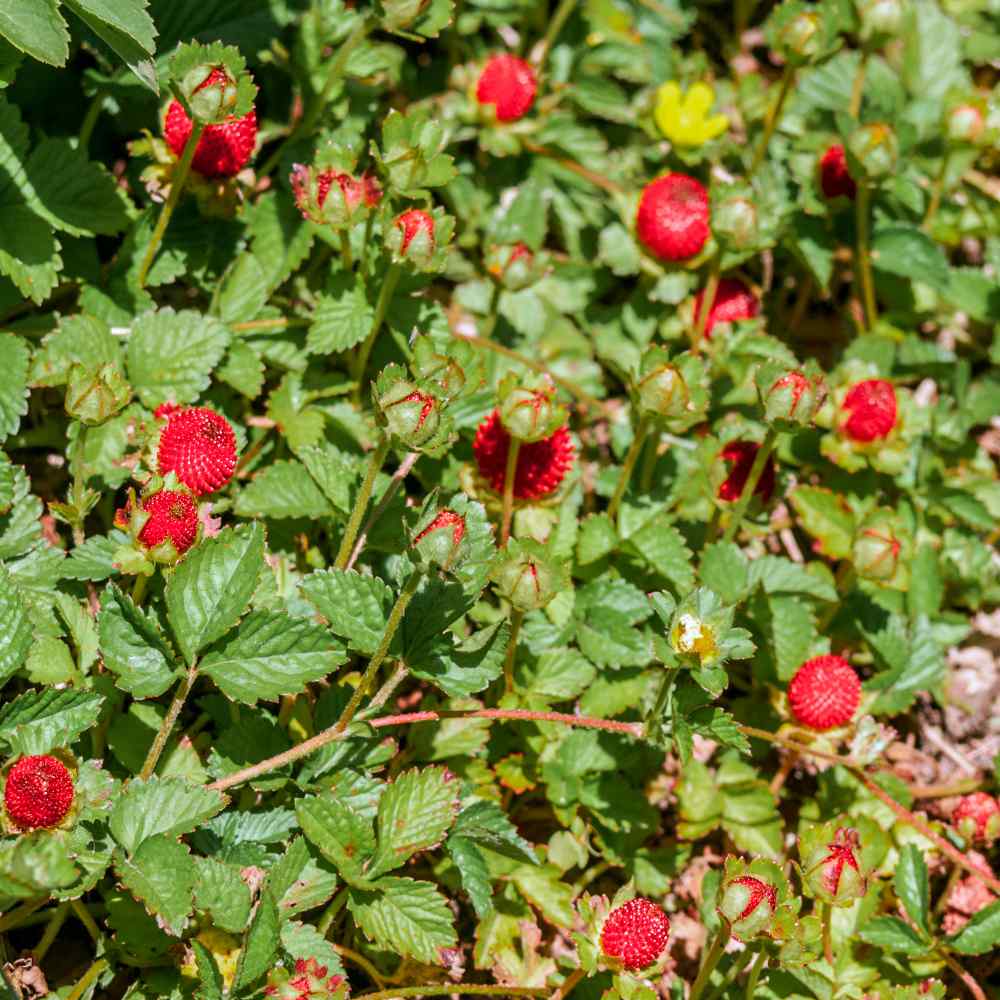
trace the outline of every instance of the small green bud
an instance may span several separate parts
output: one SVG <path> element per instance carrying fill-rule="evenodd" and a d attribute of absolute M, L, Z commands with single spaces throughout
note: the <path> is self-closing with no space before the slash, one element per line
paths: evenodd
<path fill-rule="evenodd" d="M 902 29 L 906 10 L 903 0 L 857 0 L 857 12 L 859 20 L 859 34 L 862 41 L 870 45 L 881 45 L 898 35 Z"/>
<path fill-rule="evenodd" d="M 409 209 L 396 217 L 388 227 L 385 236 L 385 244 L 396 261 L 405 261 L 413 264 L 419 269 L 428 269 L 432 266 L 435 255 L 435 219 L 430 213 L 419 209 Z"/>
<path fill-rule="evenodd" d="M 534 254 L 527 245 L 521 242 L 511 245 L 493 246 L 486 255 L 485 262 L 488 272 L 504 287 L 513 291 L 525 288 L 537 282 L 544 274 L 547 262 L 544 254 Z"/>
<path fill-rule="evenodd" d="M 409 449 L 417 449 L 431 440 L 439 432 L 441 421 L 441 404 L 437 398 L 411 380 L 401 377 L 393 377 L 395 373 L 387 369 L 379 379 L 374 391 L 376 402 L 388 433 Z"/>
<path fill-rule="evenodd" d="M 546 378 L 532 386 L 505 379 L 499 390 L 499 411 L 501 421 L 506 431 L 514 438 L 524 443 L 534 442 L 549 436 L 566 421 L 565 408 L 555 400 L 555 385 Z"/>
<path fill-rule="evenodd" d="M 657 357 L 664 352 L 654 351 L 646 355 L 656 355 L 647 369 L 644 358 L 643 373 L 636 385 L 636 391 L 638 406 L 643 413 L 650 416 L 669 418 L 682 417 L 692 408 L 690 393 L 680 369 L 675 365 Z"/>
<path fill-rule="evenodd" d="M 415 551 L 422 561 L 446 571 L 454 567 L 460 560 L 466 546 L 466 524 L 464 518 L 452 510 L 446 508 L 435 512 L 423 526 L 419 525 L 412 544 Z"/>
<path fill-rule="evenodd" d="M 527 612 L 545 607 L 566 584 L 565 573 L 541 545 L 526 540 L 510 544 L 503 552 L 504 559 L 493 569 L 492 577 L 498 593 L 518 611 Z"/>
<path fill-rule="evenodd" d="M 229 77 L 228 73 L 220 67 L 204 65 L 195 68 L 186 74 L 181 84 L 181 90 L 186 96 L 194 117 L 199 121 L 206 123 L 220 122 L 230 115 L 236 106 L 238 93 L 237 83 Z"/>
<path fill-rule="evenodd" d="M 854 540 L 852 551 L 852 562 L 857 573 L 863 579 L 885 582 L 895 578 L 901 561 L 905 556 L 904 549 L 905 538 L 898 518 L 893 511 L 880 509 L 873 512 L 861 525 Z"/>
<path fill-rule="evenodd" d="M 712 209 L 712 229 L 716 237 L 721 243 L 738 250 L 747 248 L 755 244 L 759 236 L 758 214 L 757 207 L 749 197 L 734 195 L 724 200 Z"/>
<path fill-rule="evenodd" d="M 860 854 L 860 837 L 856 830 L 842 827 L 837 829 L 833 839 L 830 843 L 817 845 L 803 862 L 803 875 L 805 885 L 813 897 L 833 905 L 846 906 L 865 895 L 868 883 L 868 874 Z"/>
<path fill-rule="evenodd" d="M 847 148 L 862 175 L 871 180 L 879 180 L 887 177 L 895 170 L 898 158 L 898 144 L 895 133 L 890 125 L 883 123 L 874 123 L 858 127 L 848 139 Z"/>
<path fill-rule="evenodd" d="M 820 377 L 812 377 L 803 370 L 795 369 L 783 372 L 775 378 L 773 367 L 769 366 L 768 371 L 758 373 L 758 390 L 768 423 L 788 424 L 796 426 L 806 426 L 810 425 L 825 396 L 825 387 Z"/>
<path fill-rule="evenodd" d="M 101 424 L 123 408 L 130 400 L 132 393 L 131 387 L 115 364 L 107 363 L 94 370 L 78 364 L 71 367 L 65 395 L 65 408 L 68 415 L 88 425 Z"/>
<path fill-rule="evenodd" d="M 946 135 L 951 142 L 975 144 L 981 139 L 986 130 L 986 116 L 982 107 L 974 103 L 965 103 L 954 107 L 949 110 L 946 117 Z"/>
<path fill-rule="evenodd" d="M 452 400 L 462 393 L 466 386 L 467 378 L 466 372 L 462 364 L 450 354 L 437 351 L 428 337 L 417 337 L 413 344 L 413 357 L 411 363 L 414 372 L 423 380 L 434 383 L 444 400 Z"/>
<path fill-rule="evenodd" d="M 819 15 L 812 12 L 801 12 L 788 20 L 779 31 L 777 38 L 781 53 L 789 61 L 799 63 L 809 61 L 820 53 L 822 46 L 822 27 Z"/>
<path fill-rule="evenodd" d="M 770 929 L 777 906 L 777 890 L 773 885 L 753 875 L 745 874 L 722 882 L 717 910 L 730 926 L 731 933 L 741 941 L 746 942 Z"/>

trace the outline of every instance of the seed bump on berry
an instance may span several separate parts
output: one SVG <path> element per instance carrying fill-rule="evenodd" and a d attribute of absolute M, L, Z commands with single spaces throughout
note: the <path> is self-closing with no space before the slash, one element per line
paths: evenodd
<path fill-rule="evenodd" d="M 572 467 L 575 455 L 573 444 L 567 427 L 562 426 L 549 436 L 538 441 L 523 443 L 518 453 L 515 475 L 514 496 L 519 499 L 536 499 L 555 491 Z M 495 410 L 479 425 L 473 444 L 473 449 L 479 471 L 495 492 L 502 493 L 511 438 L 501 421 L 499 411 Z"/>
<path fill-rule="evenodd" d="M 161 433 L 157 456 L 159 472 L 163 476 L 173 471 L 182 483 L 199 495 L 205 495 L 219 489 L 228 483 L 236 469 L 237 451 L 235 432 L 225 416 L 206 408 L 185 408 L 169 415 L 167 425 Z"/>

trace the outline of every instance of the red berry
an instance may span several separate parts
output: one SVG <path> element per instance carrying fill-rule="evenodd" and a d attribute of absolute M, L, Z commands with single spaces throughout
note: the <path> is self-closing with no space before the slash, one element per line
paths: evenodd
<path fill-rule="evenodd" d="M 841 196 L 854 200 L 856 193 L 856 184 L 848 172 L 844 146 L 837 144 L 829 147 L 822 156 L 819 163 L 820 179 L 820 185 L 825 197 L 829 199 Z"/>
<path fill-rule="evenodd" d="M 162 490 L 145 498 L 141 503 L 142 509 L 151 515 L 138 535 L 138 541 L 149 548 L 153 548 L 169 538 L 180 555 L 186 552 L 196 541 L 199 522 L 197 506 L 193 497 L 187 492 Z"/>
<path fill-rule="evenodd" d="M 207 408 L 187 408 L 176 411 L 169 416 L 167 425 L 161 433 L 157 456 L 159 473 L 163 476 L 173 471 L 182 483 L 199 495 L 209 494 L 227 484 L 235 471 L 237 452 L 235 435 L 232 427 L 225 417 Z"/>
<path fill-rule="evenodd" d="M 724 278 L 719 283 L 705 323 L 705 336 L 710 340 L 713 327 L 718 323 L 725 322 L 729 323 L 752 318 L 759 314 L 760 302 L 748 287 L 740 280 L 731 278 Z M 694 315 L 696 319 L 700 316 L 704 297 L 704 289 L 696 295 L 694 302 Z"/>
<path fill-rule="evenodd" d="M 642 190 L 637 215 L 637 230 L 639 238 L 652 253 L 661 260 L 678 261 L 697 256 L 709 238 L 709 197 L 706 188 L 694 178 L 680 173 L 668 173 L 651 182 Z"/>
<path fill-rule="evenodd" d="M 402 232 L 402 241 L 400 252 L 404 255 L 412 242 L 423 229 L 427 234 L 432 248 L 433 246 L 435 225 L 433 216 L 428 212 L 418 209 L 410 209 L 398 215 L 394 223 Z"/>
<path fill-rule="evenodd" d="M 64 819 L 72 806 L 74 795 L 73 779 L 69 769 L 58 759 L 49 755 L 22 756 L 8 771 L 4 792 L 4 803 L 7 815 L 12 824 L 22 830 L 26 830 L 55 827 Z"/>
<path fill-rule="evenodd" d="M 843 424 L 843 428 L 848 437 L 855 441 L 865 443 L 884 438 L 892 431 L 897 419 L 897 402 L 894 387 L 889 381 L 878 379 L 870 379 L 858 383 L 851 387 L 844 400 L 843 409 L 849 414 Z"/>
<path fill-rule="evenodd" d="M 952 814 L 952 821 L 960 833 L 968 839 L 990 841 L 994 840 L 1000 833 L 1000 802 L 985 792 L 977 791 L 963 797 L 955 808 Z"/>
<path fill-rule="evenodd" d="M 792 713 L 799 723 L 814 730 L 823 731 L 844 725 L 851 720 L 860 703 L 861 683 L 856 673 L 846 660 L 836 655 L 821 655 L 806 661 L 798 669 L 788 685 L 788 698 Z"/>
<path fill-rule="evenodd" d="M 507 54 L 491 56 L 480 75 L 476 91 L 477 100 L 482 105 L 494 105 L 497 120 L 503 122 L 514 121 L 524 116 L 532 106 L 537 90 L 537 78 L 531 65 L 518 57 Z"/>
<path fill-rule="evenodd" d="M 601 950 L 607 956 L 619 959 L 627 970 L 634 971 L 646 968 L 661 957 L 667 946 L 670 927 L 669 918 L 661 908 L 645 898 L 636 898 L 613 910 L 606 919 L 601 934 Z"/>
<path fill-rule="evenodd" d="M 227 178 L 235 176 L 248 162 L 254 151 L 257 135 L 257 122 L 255 110 L 251 109 L 244 117 L 238 119 L 233 117 L 218 125 L 210 125 L 205 128 L 199 141 L 191 167 L 205 178 Z M 164 138 L 174 154 L 180 158 L 192 131 L 192 123 L 179 101 L 173 100 L 168 108 L 164 124 Z M 225 72 L 215 68 L 197 90 L 201 89 L 226 80 Z"/>
<path fill-rule="evenodd" d="M 515 473 L 514 496 L 519 499 L 535 499 L 553 492 L 563 480 L 573 464 L 575 453 L 568 429 L 564 425 L 547 438 L 520 445 Z M 475 457 L 480 473 L 498 494 L 503 491 L 507 460 L 511 438 L 501 422 L 498 410 L 494 410 L 478 427 L 473 446 Z"/>
<path fill-rule="evenodd" d="M 733 465 L 726 480 L 720 485 L 717 495 L 719 499 L 729 502 L 739 500 L 749 476 L 760 445 L 754 442 L 742 441 L 734 441 L 725 446 L 719 456 L 726 462 Z M 765 504 L 773 494 L 775 484 L 775 467 L 773 456 L 769 456 L 754 490 L 754 495 L 760 496 Z"/>

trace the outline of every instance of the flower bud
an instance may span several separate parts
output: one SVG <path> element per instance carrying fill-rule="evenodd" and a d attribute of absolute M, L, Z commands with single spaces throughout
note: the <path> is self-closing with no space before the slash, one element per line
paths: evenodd
<path fill-rule="evenodd" d="M 646 415 L 655 417 L 674 418 L 685 416 L 692 408 L 690 393 L 682 373 L 676 365 L 665 360 L 667 356 L 665 352 L 654 349 L 644 357 L 641 372 L 641 376 L 636 385 L 636 398 L 639 409 Z"/>
<path fill-rule="evenodd" d="M 441 423 L 441 402 L 433 395 L 405 377 L 398 377 L 399 369 L 387 368 L 378 379 L 374 391 L 376 404 L 384 421 L 387 432 L 408 448 L 416 449 L 430 441 L 439 431 Z"/>
<path fill-rule="evenodd" d="M 862 41 L 872 45 L 881 45 L 899 34 L 902 28 L 905 12 L 903 0 L 857 0 L 857 11 L 859 19 L 859 34 Z"/>
<path fill-rule="evenodd" d="M 785 61 L 798 65 L 808 62 L 820 55 L 824 47 L 823 40 L 824 33 L 821 19 L 818 13 L 806 10 L 801 10 L 783 19 L 773 36 L 773 46 Z"/>
<path fill-rule="evenodd" d="M 972 103 L 964 103 L 950 109 L 947 113 L 945 127 L 948 140 L 953 142 L 975 144 L 981 139 L 986 129 L 986 117 L 983 108 Z"/>
<path fill-rule="evenodd" d="M 300 164 L 294 164 L 290 180 L 296 204 L 304 218 L 319 224 L 339 228 L 347 227 L 366 215 L 368 210 L 378 205 L 382 194 L 381 188 L 376 179 L 366 174 L 357 179 L 347 172 L 338 172 L 332 169 L 322 170 Z"/>
<path fill-rule="evenodd" d="M 985 792 L 978 791 L 964 796 L 953 811 L 952 818 L 953 825 L 959 834 L 968 841 L 983 841 L 990 844 L 1000 836 L 1000 802 Z"/>
<path fill-rule="evenodd" d="M 131 398 L 132 389 L 116 365 L 107 363 L 94 370 L 78 364 L 71 367 L 65 395 L 65 409 L 70 416 L 88 425 L 101 424 L 123 408 Z"/>
<path fill-rule="evenodd" d="M 466 386 L 467 380 L 466 372 L 462 364 L 450 354 L 437 351 L 428 337 L 417 337 L 413 344 L 413 355 L 411 366 L 414 372 L 423 380 L 433 383 L 439 392 L 443 400 L 447 401 L 455 398 L 462 393 Z"/>
<path fill-rule="evenodd" d="M 195 119 L 204 123 L 218 123 L 224 120 L 236 107 L 238 92 L 237 84 L 222 67 L 203 65 L 193 69 L 186 75 L 181 83 L 181 91 L 185 94 Z"/>
<path fill-rule="evenodd" d="M 823 383 L 820 377 L 811 377 L 801 370 L 795 369 L 782 373 L 775 378 L 772 371 L 758 373 L 758 389 L 764 409 L 766 422 L 806 426 L 810 425 L 825 395 Z"/>
<path fill-rule="evenodd" d="M 430 213 L 419 209 L 410 209 L 397 216 L 386 233 L 385 243 L 396 261 L 408 261 L 419 268 L 429 268 L 433 262 L 435 247 L 435 219 Z"/>
<path fill-rule="evenodd" d="M 895 170 L 898 157 L 898 144 L 895 133 L 890 125 L 883 123 L 874 123 L 860 126 L 849 137 L 847 147 L 854 161 L 860 169 L 861 174 L 871 180 L 879 180 L 887 177 Z"/>
<path fill-rule="evenodd" d="M 716 237 L 721 243 L 738 250 L 752 246 L 758 240 L 758 213 L 755 203 L 749 198 L 738 194 L 725 199 L 712 209 L 712 229 Z"/>
<path fill-rule="evenodd" d="M 344 1000 L 348 1000 L 350 994 L 349 983 L 343 975 L 328 976 L 328 967 L 319 964 L 315 958 L 296 959 L 293 973 L 283 968 L 273 969 L 268 976 L 268 984 L 264 990 L 264 995 L 272 1000 Z"/>
<path fill-rule="evenodd" d="M 728 923 L 732 934 L 742 941 L 746 942 L 768 930 L 777 907 L 777 892 L 774 886 L 753 875 L 742 875 L 723 882 L 720 892 L 720 901 L 717 908 L 719 913 Z"/>
<path fill-rule="evenodd" d="M 446 571 L 458 562 L 462 553 L 466 534 L 466 524 L 464 518 L 452 510 L 445 508 L 437 512 L 425 526 L 420 527 L 413 540 L 412 545 L 420 559 L 428 564 L 437 566 Z"/>
<path fill-rule="evenodd" d="M 499 413 L 504 428 L 512 437 L 524 443 L 538 441 L 548 436 L 566 420 L 565 410 L 555 399 L 555 386 L 550 380 L 543 380 L 535 387 L 520 385 L 512 381 L 501 387 Z"/>
<path fill-rule="evenodd" d="M 825 845 L 820 844 L 811 851 L 810 856 L 804 859 L 803 868 L 804 881 L 807 888 L 816 899 L 835 905 L 846 906 L 866 895 L 868 874 L 863 865 L 860 853 L 860 837 L 855 829 L 841 827 L 837 829 L 832 841 Z"/>
<path fill-rule="evenodd" d="M 875 510 L 861 525 L 854 540 L 851 557 L 856 573 L 863 579 L 886 582 L 892 580 L 896 576 L 903 553 L 903 540 L 901 526 L 894 512 L 887 510 Z"/>
<path fill-rule="evenodd" d="M 486 255 L 485 261 L 488 272 L 506 288 L 513 291 L 520 290 L 533 284 L 541 278 L 545 268 L 543 260 L 538 260 L 542 255 L 535 255 L 525 243 L 519 242 L 512 245 L 495 246 Z"/>
<path fill-rule="evenodd" d="M 491 575 L 498 593 L 518 611 L 527 612 L 545 607 L 566 584 L 565 572 L 560 565 L 551 558 L 543 546 L 529 540 L 510 543 L 503 553 L 504 558 L 494 569 Z"/>

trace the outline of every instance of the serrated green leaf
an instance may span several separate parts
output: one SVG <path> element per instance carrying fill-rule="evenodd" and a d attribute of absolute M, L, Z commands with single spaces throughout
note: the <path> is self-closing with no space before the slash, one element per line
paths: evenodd
<path fill-rule="evenodd" d="M 144 84 L 155 93 L 159 93 L 156 70 L 151 58 L 155 52 L 156 27 L 146 10 L 147 0 L 64 0 L 67 4 L 133 71 Z"/>
<path fill-rule="evenodd" d="M 28 386 L 27 381 L 30 350 L 24 340 L 12 334 L 1 334 L 0 339 L 0 440 L 15 432 L 19 427 L 20 419 L 27 411 Z"/>
<path fill-rule="evenodd" d="M 371 822 L 342 800 L 328 795 L 302 799 L 296 801 L 296 814 L 304 833 L 336 867 L 347 882 L 353 884 L 362 883 L 366 878 L 367 863 L 375 849 L 375 836 Z"/>
<path fill-rule="evenodd" d="M 130 854 L 134 853 L 146 839 L 161 835 L 175 837 L 193 830 L 206 820 L 218 813 L 225 806 L 227 799 L 221 793 L 177 778 L 161 778 L 155 776 L 147 780 L 135 779 L 129 782 L 115 800 L 109 822 L 111 832 L 117 842 Z"/>
<path fill-rule="evenodd" d="M 947 945 L 953 950 L 963 954 L 975 955 L 984 954 L 1000 946 L 1000 900 L 995 900 L 977 913 L 954 935 L 946 940 Z"/>
<path fill-rule="evenodd" d="M 194 402 L 209 385 L 211 374 L 229 346 L 230 335 L 228 329 L 219 321 L 192 310 L 175 311 L 167 307 L 162 309 L 145 313 L 134 321 L 128 342 L 127 359 L 129 376 L 136 393 L 146 406 L 154 407 L 167 400 L 182 403 Z"/>
<path fill-rule="evenodd" d="M 354 571 L 324 570 L 310 573 L 301 584 L 303 595 L 327 621 L 332 631 L 349 642 L 352 649 L 363 654 L 373 654 L 382 637 L 395 599 L 392 589 L 377 577 L 364 576 Z"/>
<path fill-rule="evenodd" d="M 292 460 L 280 460 L 266 467 L 241 491 L 236 503 L 236 512 L 245 517 L 261 516 L 276 518 L 320 518 L 333 514 L 333 508 L 302 463 Z"/>
<path fill-rule="evenodd" d="M 380 801 L 377 817 L 377 849 L 367 873 L 369 878 L 375 878 L 399 867 L 419 851 L 431 849 L 441 843 L 454 821 L 459 807 L 459 781 L 446 768 L 434 766 L 405 772 L 392 782 Z"/>
<path fill-rule="evenodd" d="M 194 952 L 200 985 L 199 997 L 203 1000 L 223 1000 L 224 990 L 224 984 L 222 976 L 211 952 L 198 939 L 193 939 L 190 944 Z"/>
<path fill-rule="evenodd" d="M 360 344 L 370 332 L 374 318 L 374 309 L 369 302 L 363 281 L 351 272 L 342 272 L 330 278 L 326 292 L 319 298 L 307 338 L 307 347 L 312 354 L 328 354 L 347 350 Z"/>
<path fill-rule="evenodd" d="M 803 528 L 818 541 L 822 554 L 834 559 L 846 558 L 850 555 L 856 528 L 856 519 L 847 507 L 842 498 L 831 491 L 820 487 L 799 486 L 788 495 L 792 505 L 801 520 Z"/>
<path fill-rule="evenodd" d="M 263 361 L 256 351 L 244 341 L 236 340 L 231 345 L 224 361 L 216 370 L 215 376 L 249 399 L 255 399 L 263 388 L 265 369 Z"/>
<path fill-rule="evenodd" d="M 138 608 L 127 594 L 111 582 L 106 588 L 102 596 L 98 625 L 101 649 L 105 665 L 116 675 L 118 686 L 138 698 L 155 697 L 165 692 L 177 677 L 178 667 L 172 650 L 162 634 L 154 612 Z"/>
<path fill-rule="evenodd" d="M 876 227 L 872 242 L 872 261 L 875 269 L 927 284 L 941 291 L 947 291 L 950 284 L 950 275 L 947 260 L 941 248 L 919 228 L 896 224 Z"/>
<path fill-rule="evenodd" d="M 208 645 L 225 634 L 244 612 L 257 586 L 264 563 L 264 529 L 257 522 L 224 529 L 215 537 L 204 540 L 173 571 L 165 589 L 165 596 L 169 620 L 180 648 L 189 663 Z"/>
<path fill-rule="evenodd" d="M 549 922 L 558 927 L 565 927 L 571 925 L 574 919 L 574 909 L 572 904 L 574 896 L 574 887 L 563 878 L 563 874 L 553 863 L 543 865 L 521 865 L 512 871 L 509 876 L 520 892 Z"/>
<path fill-rule="evenodd" d="M 299 693 L 310 683 L 324 678 L 347 659 L 344 650 L 325 629 L 308 621 L 269 611 L 251 613 L 241 624 L 237 632 L 226 637 L 206 652 L 201 661 L 201 672 L 213 679 L 223 692 L 235 700 L 254 705 L 259 700 L 276 700 L 282 695 Z"/>
<path fill-rule="evenodd" d="M 485 859 L 481 851 L 471 839 L 452 833 L 447 840 L 447 849 L 459 872 L 462 882 L 462 886 L 468 895 L 478 918 L 482 919 L 493 910 L 492 887 Z"/>
<path fill-rule="evenodd" d="M 693 588 L 695 580 L 692 554 L 679 530 L 662 515 L 651 519 L 628 539 L 636 552 L 653 573 L 671 583 L 677 592 L 684 594 Z"/>
<path fill-rule="evenodd" d="M 41 61 L 53 66 L 64 66 L 68 57 L 70 35 L 65 22 L 58 10 L 57 0 L 17 0 L 0 8 L 0 34 L 18 49 Z"/>
<path fill-rule="evenodd" d="M 879 692 L 869 710 L 876 714 L 895 714 L 906 710 L 916 699 L 918 692 L 932 689 L 942 681 L 946 667 L 943 645 L 936 637 L 928 619 L 920 617 L 909 627 L 900 616 L 893 615 L 880 632 L 864 632 L 866 640 L 875 654 L 878 662 L 883 668 L 865 683 L 865 688 Z"/>
<path fill-rule="evenodd" d="M 903 904 L 906 912 L 915 925 L 929 938 L 931 932 L 929 920 L 929 883 L 927 867 L 920 849 L 915 844 L 909 844 L 901 849 L 893 881 L 893 886 L 897 896 Z"/>
<path fill-rule="evenodd" d="M 231 933 L 241 933 L 247 925 L 252 903 L 250 889 L 241 876 L 239 867 L 209 858 L 195 857 L 196 878 L 194 884 L 194 902 L 195 908 L 208 914 L 214 926 Z"/>
<path fill-rule="evenodd" d="M 837 592 L 831 579 L 809 571 L 806 566 L 780 556 L 765 555 L 751 561 L 749 565 L 749 583 L 751 587 L 760 585 L 766 594 L 804 594 L 831 602 L 837 600 Z"/>
<path fill-rule="evenodd" d="M 242 990 L 254 983 L 263 976 L 272 966 L 277 955 L 280 942 L 280 922 L 276 902 L 271 893 L 265 890 L 262 894 L 251 922 L 245 935 L 238 968 L 233 986 L 234 991 Z"/>
<path fill-rule="evenodd" d="M 25 899 L 47 895 L 55 890 L 72 885 L 78 879 L 79 871 L 70 858 L 70 851 L 66 834 L 62 831 L 54 832 L 45 830 L 27 833 L 15 838 L 4 838 L 0 843 L 0 899 Z"/>
<path fill-rule="evenodd" d="M 870 921 L 858 932 L 861 939 L 891 952 L 905 955 L 914 956 L 926 954 L 930 949 L 928 943 L 924 941 L 912 927 L 896 916 L 881 916 Z"/>
<path fill-rule="evenodd" d="M 358 925 L 365 935 L 379 947 L 430 964 L 441 964 L 440 949 L 454 947 L 457 939 L 453 923 L 453 917 L 446 900 L 432 883 L 391 876 L 380 879 L 373 890 L 349 889 L 348 906 Z"/>
<path fill-rule="evenodd" d="M 485 801 L 475 801 L 463 808 L 458 816 L 452 831 L 454 836 L 460 836 L 485 845 L 495 852 L 532 864 L 537 864 L 538 860 L 534 848 L 519 833 L 504 811 L 496 803 Z"/>
<path fill-rule="evenodd" d="M 588 688 L 596 674 L 596 669 L 579 651 L 568 648 L 557 648 L 542 652 L 533 668 L 526 670 L 527 680 L 524 686 L 526 695 L 552 701 L 562 701 L 575 698 Z"/>
<path fill-rule="evenodd" d="M 436 642 L 421 645 L 418 652 L 404 654 L 404 659 L 413 675 L 432 682 L 451 697 L 464 697 L 484 690 L 501 675 L 509 642 L 510 628 L 506 622 L 499 622 L 475 633 L 459 642 L 451 632 L 444 632 Z"/>
<path fill-rule="evenodd" d="M 0 688 L 19 669 L 24 662 L 32 643 L 33 628 L 27 616 L 22 595 L 14 583 L 6 566 L 0 565 Z"/>
<path fill-rule="evenodd" d="M 83 732 L 96 722 L 104 699 L 98 693 L 69 689 L 58 690 L 49 688 L 41 691 L 27 691 L 0 709 L 0 742 L 6 743 L 12 755 L 46 753 L 54 748 L 68 746 Z"/>
<path fill-rule="evenodd" d="M 777 675 L 779 680 L 788 681 L 808 657 L 816 636 L 816 631 L 812 612 L 805 603 L 791 596 L 772 596 L 768 600 L 770 615 L 770 629 Z"/>
<path fill-rule="evenodd" d="M 166 836 L 157 836 L 146 839 L 130 857 L 119 856 L 115 862 L 115 871 L 120 881 L 159 923 L 167 933 L 178 936 L 182 933 L 193 906 L 192 896 L 195 871 L 189 850 L 185 845 Z"/>
<path fill-rule="evenodd" d="M 287 196 L 279 197 L 276 193 L 268 192 L 259 199 L 246 214 L 248 235 L 251 241 L 251 250 L 264 269 L 268 293 L 272 291 L 289 277 L 308 256 L 315 237 L 313 227 L 305 222 L 291 198 Z M 188 29 L 182 28 L 182 37 L 189 38 Z M 161 33 L 166 35 L 167 31 L 160 23 Z"/>
<path fill-rule="evenodd" d="M 314 960 L 327 967 L 329 975 L 344 975 L 344 969 L 339 955 L 330 941 L 311 924 L 290 920 L 282 924 L 280 933 L 282 949 L 293 959 Z"/>
<path fill-rule="evenodd" d="M 230 324 L 245 322 L 255 319 L 265 306 L 268 297 L 263 266 L 256 256 L 247 251 L 236 258 L 221 284 L 219 291 L 218 314 L 223 321 Z"/>

